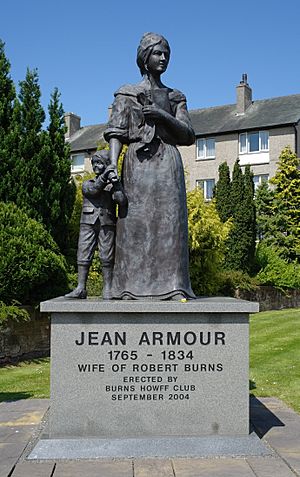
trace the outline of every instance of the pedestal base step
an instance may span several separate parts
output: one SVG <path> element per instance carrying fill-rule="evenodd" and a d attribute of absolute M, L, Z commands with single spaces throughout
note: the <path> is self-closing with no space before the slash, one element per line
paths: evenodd
<path fill-rule="evenodd" d="M 149 458 L 153 457 L 160 458 L 166 458 L 181 457 L 185 458 L 200 457 L 219 457 L 230 456 L 234 457 L 261 456 L 272 455 L 273 453 L 258 437 L 253 431 L 249 436 L 234 437 L 230 436 L 209 437 L 203 437 L 147 438 L 105 439 L 90 438 L 74 439 L 40 439 L 28 457 L 30 460 L 73 459 L 129 458 Z"/>

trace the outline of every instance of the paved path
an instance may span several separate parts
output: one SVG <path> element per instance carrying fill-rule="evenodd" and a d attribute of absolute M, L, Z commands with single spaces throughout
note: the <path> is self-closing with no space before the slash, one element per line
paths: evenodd
<path fill-rule="evenodd" d="M 173 459 L 165 460 L 153 459 L 78 461 L 37 462 L 27 461 L 26 457 L 30 444 L 38 432 L 41 420 L 49 405 L 49 400 L 24 400 L 8 403 L 0 403 L 0 477 L 291 477 L 300 476 L 300 416 L 287 407 L 280 401 L 274 398 L 263 398 L 258 401 L 255 397 L 251 402 L 251 421 L 260 437 L 273 449 L 275 455 L 268 457 L 230 458 Z"/>

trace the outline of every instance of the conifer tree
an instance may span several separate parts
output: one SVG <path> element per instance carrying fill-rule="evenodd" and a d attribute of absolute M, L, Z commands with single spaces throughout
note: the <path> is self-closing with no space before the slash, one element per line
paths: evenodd
<path fill-rule="evenodd" d="M 254 197 L 254 189 L 253 174 L 250 169 L 249 165 L 245 166 L 244 179 L 244 186 L 243 209 L 243 228 L 242 233 L 244 248 L 244 256 L 243 261 L 245 265 L 242 270 L 246 271 L 250 273 L 254 270 L 255 255 L 256 241 L 256 211 Z"/>
<path fill-rule="evenodd" d="M 255 194 L 255 202 L 257 217 L 257 236 L 259 240 L 263 240 L 266 235 L 267 235 L 271 225 L 273 213 L 272 209 L 272 205 L 274 193 L 269 186 L 268 181 L 264 180 L 258 187 Z"/>
<path fill-rule="evenodd" d="M 76 187 L 74 182 L 71 178 L 71 171 L 70 150 L 69 145 L 65 143 L 65 135 L 64 112 L 63 107 L 60 101 L 60 94 L 56 88 L 52 94 L 48 109 L 49 113 L 49 122 L 47 140 L 46 161 L 43 168 L 43 180 L 45 188 L 45 195 L 46 201 L 43 213 L 43 221 L 62 250 L 66 246 L 67 232 L 67 226 L 71 217 L 76 193 Z"/>
<path fill-rule="evenodd" d="M 12 80 L 10 76 L 10 63 L 5 54 L 5 43 L 0 40 L 0 137 L 2 138 L 4 134 L 8 132 L 10 128 L 11 124 L 13 108 L 13 102 L 15 98 L 15 88 Z"/>
<path fill-rule="evenodd" d="M 230 199 L 232 211 L 233 223 L 227 242 L 227 248 L 225 260 L 225 264 L 226 268 L 234 270 L 243 270 L 242 266 L 243 254 L 239 242 L 240 238 L 241 224 L 242 220 L 241 205 L 243 203 L 244 195 L 244 178 L 238 160 L 234 164 L 232 179 Z"/>
<path fill-rule="evenodd" d="M 14 84 L 10 76 L 10 63 L 5 54 L 5 44 L 0 39 L 0 162 L 1 166 L 0 181 L 0 201 L 7 201 L 7 191 L 10 184 L 7 180 L 7 174 L 9 174 L 11 169 L 11 146 L 9 138 L 10 132 L 13 127 L 13 109 L 15 97 L 15 89 Z"/>
<path fill-rule="evenodd" d="M 244 176 L 238 160 L 234 164 L 231 189 L 231 201 L 233 224 L 227 242 L 227 249 L 225 261 L 226 268 L 233 270 L 240 270 L 248 273 L 252 271 L 254 263 L 256 229 L 253 176 L 250 171 L 250 166 L 246 167 Z"/>
<path fill-rule="evenodd" d="M 33 218 L 40 221 L 43 221 L 43 211 L 45 202 L 43 176 L 42 170 L 45 160 L 45 132 L 42 131 L 42 127 L 45 116 L 43 109 L 40 103 L 41 92 L 38 82 L 38 75 L 36 70 L 31 71 L 27 70 L 26 76 L 25 80 L 20 82 L 19 102 L 16 102 L 14 139 L 14 148 L 12 156 L 13 165 L 10 199 L 23 209 Z"/>
<path fill-rule="evenodd" d="M 231 188 L 230 173 L 228 164 L 225 162 L 219 165 L 219 179 L 216 185 L 215 191 L 214 195 L 216 200 L 216 208 L 218 212 L 220 218 L 222 222 L 226 222 L 232 215 L 231 192 Z"/>
<path fill-rule="evenodd" d="M 293 152 L 290 147 L 286 147 L 282 152 L 279 158 L 277 170 L 274 177 L 269 182 L 275 186 L 274 195 L 271 205 L 272 216 L 268 223 L 269 226 L 265 236 L 266 241 L 278 249 L 282 257 L 290 261 L 296 260 L 300 261 L 300 160 Z"/>

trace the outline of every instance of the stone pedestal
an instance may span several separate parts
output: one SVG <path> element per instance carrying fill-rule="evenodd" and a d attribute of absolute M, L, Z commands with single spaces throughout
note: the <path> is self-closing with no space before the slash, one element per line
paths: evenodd
<path fill-rule="evenodd" d="M 41 311 L 51 312 L 51 403 L 49 429 L 50 438 L 94 438 L 105 439 L 198 437 L 209 436 L 247 436 L 249 432 L 249 391 L 248 376 L 249 360 L 248 313 L 258 312 L 258 304 L 224 297 L 196 299 L 185 303 L 165 301 L 132 301 L 68 300 L 60 298 L 41 303 Z"/>

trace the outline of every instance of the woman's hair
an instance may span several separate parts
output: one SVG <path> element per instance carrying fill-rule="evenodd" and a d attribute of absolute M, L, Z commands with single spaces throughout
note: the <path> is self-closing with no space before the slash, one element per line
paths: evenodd
<path fill-rule="evenodd" d="M 147 68 L 146 70 L 146 65 L 150 55 L 155 45 L 162 44 L 167 48 L 170 54 L 170 47 L 168 42 L 162 35 L 150 32 L 144 34 L 141 40 L 137 50 L 137 59 L 136 61 L 142 75 L 146 74 Z"/>

